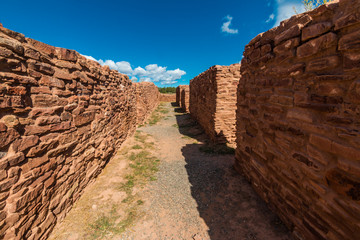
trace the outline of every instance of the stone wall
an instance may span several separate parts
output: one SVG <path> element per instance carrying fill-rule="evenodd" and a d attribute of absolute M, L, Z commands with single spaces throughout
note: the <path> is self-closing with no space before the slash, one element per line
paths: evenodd
<path fill-rule="evenodd" d="M 179 107 L 181 103 L 181 93 L 180 86 L 181 86 L 183 85 L 179 85 L 176 89 L 176 103 Z"/>
<path fill-rule="evenodd" d="M 116 149 L 135 128 L 136 120 L 136 103 L 135 90 L 128 77 L 85 58 L 75 51 L 51 46 L 34 40 L 0 26 L 0 197 L 0 239 L 45 239 L 58 221 L 62 219 L 75 201 L 79 198 L 86 185 L 99 174 Z"/>
<path fill-rule="evenodd" d="M 237 86 L 240 80 L 240 64 L 234 64 L 229 66 L 221 66 L 217 65 L 212 67 L 199 75 L 190 81 L 190 91 L 189 108 L 191 116 L 196 119 L 203 128 L 212 141 L 219 143 L 235 143 L 236 94 Z"/>
<path fill-rule="evenodd" d="M 189 110 L 189 95 L 190 91 L 189 89 L 189 85 L 182 85 L 180 89 L 181 93 L 180 96 L 181 94 L 180 103 L 180 107 L 181 107 L 183 111 L 188 112 Z"/>
<path fill-rule="evenodd" d="M 298 239 L 358 239 L 360 235 L 360 16 L 360 1 L 343 0 L 328 5 L 324 5 L 308 13 L 295 16 L 281 23 L 281 25 L 257 36 L 246 46 L 241 68 L 242 77 L 238 90 L 237 131 L 236 168 L 245 174 L 261 197 L 274 209 Z"/>
<path fill-rule="evenodd" d="M 176 102 L 176 94 L 166 94 L 160 93 L 160 102 Z"/>
<path fill-rule="evenodd" d="M 136 99 L 137 105 L 137 123 L 138 125 L 143 123 L 146 119 L 157 106 L 159 104 L 160 94 L 160 93 L 154 83 L 148 82 L 142 82 L 138 83 L 135 83 L 136 95 L 137 101 Z"/>

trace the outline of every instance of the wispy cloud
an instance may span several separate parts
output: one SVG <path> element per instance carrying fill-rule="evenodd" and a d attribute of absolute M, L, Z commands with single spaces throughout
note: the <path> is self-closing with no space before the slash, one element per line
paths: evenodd
<path fill-rule="evenodd" d="M 87 58 L 98 62 L 102 65 L 106 65 L 113 69 L 118 71 L 129 76 L 132 81 L 149 82 L 158 82 L 163 85 L 175 84 L 180 78 L 186 74 L 186 72 L 178 68 L 174 70 L 167 70 L 167 67 L 159 66 L 156 64 L 149 64 L 143 68 L 139 66 L 133 69 L 130 63 L 126 61 L 115 62 L 112 60 L 97 60 L 91 56 L 82 55 Z"/>
<path fill-rule="evenodd" d="M 275 0 L 275 2 L 276 10 L 274 27 L 279 25 L 281 21 L 282 21 L 289 18 L 297 13 L 301 13 L 305 11 L 304 5 L 298 0 Z"/>
<path fill-rule="evenodd" d="M 270 13 L 268 20 L 267 18 L 266 23 L 268 23 L 274 20 L 275 16 L 275 15 L 273 12 L 271 15 Z"/>
<path fill-rule="evenodd" d="M 238 33 L 238 29 L 231 29 L 230 27 L 233 17 L 232 17 L 229 15 L 228 14 L 225 18 L 227 21 L 223 23 L 223 25 L 221 27 L 222 32 L 225 32 L 231 34 L 236 34 Z"/>

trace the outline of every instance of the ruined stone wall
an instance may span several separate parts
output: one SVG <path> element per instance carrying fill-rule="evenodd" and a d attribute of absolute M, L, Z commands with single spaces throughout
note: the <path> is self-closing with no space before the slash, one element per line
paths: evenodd
<path fill-rule="evenodd" d="M 236 168 L 245 174 L 261 197 L 274 209 L 298 239 L 357 239 L 360 235 L 360 46 L 360 1 L 343 0 L 319 7 L 311 12 L 295 16 L 281 23 L 281 25 L 257 36 L 246 46 L 241 68 L 242 77 L 238 90 Z"/>
<path fill-rule="evenodd" d="M 166 94 L 160 93 L 160 102 L 176 102 L 176 94 Z"/>
<path fill-rule="evenodd" d="M 190 115 L 198 121 L 212 141 L 219 143 L 235 143 L 236 101 L 236 92 L 237 86 L 240 80 L 240 64 L 234 64 L 229 66 L 221 66 L 217 65 L 212 67 L 199 75 L 190 81 L 190 97 L 189 101 L 190 105 Z"/>
<path fill-rule="evenodd" d="M 176 89 L 176 103 L 179 107 L 181 103 L 181 93 L 180 86 L 182 85 L 179 85 Z"/>
<path fill-rule="evenodd" d="M 182 85 L 180 89 L 181 91 L 181 100 L 180 98 L 181 102 L 180 107 L 181 107 L 183 111 L 188 112 L 189 110 L 189 95 L 190 91 L 189 89 L 189 85 Z"/>
<path fill-rule="evenodd" d="M 45 239 L 58 221 L 62 219 L 75 201 L 79 198 L 86 185 L 99 174 L 116 149 L 134 129 L 136 122 L 136 103 L 135 90 L 128 77 L 85 58 L 75 51 L 51 46 L 25 37 L 21 34 L 11 31 L 0 26 L 0 239 Z"/>
<path fill-rule="evenodd" d="M 157 106 L 159 104 L 160 94 L 160 93 L 154 83 L 148 82 L 142 82 L 138 83 L 135 83 L 136 95 L 137 101 L 136 99 L 137 105 L 137 123 L 138 125 L 143 123 L 146 119 Z"/>
<path fill-rule="evenodd" d="M 179 85 L 176 89 L 176 102 L 178 106 L 181 106 L 181 93 L 183 89 L 187 86 L 189 85 Z"/>

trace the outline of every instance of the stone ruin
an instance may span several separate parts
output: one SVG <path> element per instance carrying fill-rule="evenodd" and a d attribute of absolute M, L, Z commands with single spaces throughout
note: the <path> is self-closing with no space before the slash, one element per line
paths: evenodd
<path fill-rule="evenodd" d="M 142 122 L 159 101 L 159 93 L 154 84 L 132 84 L 128 77 L 84 57 L 75 51 L 51 46 L 29 38 L 0 26 L 0 200 L 0 239 L 46 239 L 58 221 L 62 220 L 73 204 L 81 195 L 85 187 L 100 173 L 115 151 L 129 135 L 133 133 L 137 124 Z"/>
<path fill-rule="evenodd" d="M 245 48 L 244 57 L 241 64 L 241 80 L 238 87 L 236 168 L 248 178 L 257 192 L 280 217 L 292 232 L 296 239 L 358 239 L 360 235 L 360 1 L 344 0 L 322 6 L 310 12 L 295 16 L 283 22 L 279 26 L 257 36 Z"/>
<path fill-rule="evenodd" d="M 190 89 L 189 108 L 191 116 L 202 126 L 204 130 L 214 143 L 227 143 L 234 144 L 235 142 L 236 105 L 236 96 L 237 86 L 240 80 L 240 64 L 234 64 L 229 66 L 222 66 L 216 65 L 192 79 L 190 82 Z"/>
<path fill-rule="evenodd" d="M 160 98 L 160 93 L 154 83 L 150 82 L 140 82 L 138 83 L 134 83 L 136 91 L 137 113 L 137 124 L 139 125 L 143 124 L 146 120 L 146 119 L 156 107 L 158 105 Z"/>
<path fill-rule="evenodd" d="M 180 106 L 183 111 L 188 112 L 189 110 L 189 85 L 179 85 L 176 89 L 176 102 L 178 106 Z"/>
<path fill-rule="evenodd" d="M 242 63 L 229 66 L 214 66 L 190 81 L 189 94 L 178 86 L 176 95 L 158 94 L 153 84 L 132 84 L 128 77 L 85 58 L 75 51 L 51 46 L 28 38 L 0 26 L 0 238 L 11 239 L 46 239 L 57 222 L 62 220 L 88 183 L 99 174 L 114 152 L 128 136 L 133 133 L 137 124 L 141 124 L 160 101 L 175 101 L 189 110 L 192 117 L 197 120 L 212 140 L 217 143 L 234 143 L 236 138 L 236 156 L 235 168 L 246 176 L 258 193 L 278 215 L 291 231 L 296 239 L 357 239 L 360 234 L 360 84 L 360 2 L 353 0 L 341 0 L 324 5 L 310 12 L 298 15 L 282 22 L 279 26 L 257 36 L 246 46 Z"/>
<path fill-rule="evenodd" d="M 160 93 L 160 102 L 176 102 L 176 94 L 168 94 Z"/>

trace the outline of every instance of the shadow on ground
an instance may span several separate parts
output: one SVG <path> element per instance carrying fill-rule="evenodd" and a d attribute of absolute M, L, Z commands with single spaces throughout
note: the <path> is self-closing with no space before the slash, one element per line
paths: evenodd
<path fill-rule="evenodd" d="M 186 169 L 191 186 L 191 192 L 192 196 L 197 202 L 199 215 L 205 222 L 209 229 L 208 234 L 212 240 L 236 239 L 292 239 L 288 231 L 279 218 L 268 209 L 266 205 L 256 194 L 244 177 L 233 169 L 234 159 L 234 154 L 209 154 L 199 150 L 205 145 L 207 138 L 202 129 L 190 118 L 189 114 L 183 114 L 181 115 L 176 115 L 180 133 L 199 142 L 198 143 L 188 144 L 182 148 L 182 153 L 185 158 L 186 164 Z M 197 239 L 195 235 L 193 239 Z"/>

